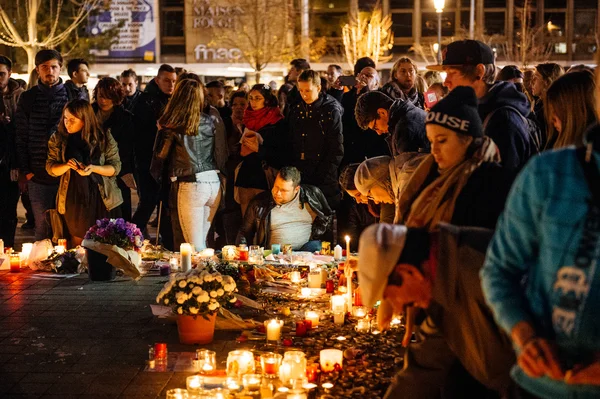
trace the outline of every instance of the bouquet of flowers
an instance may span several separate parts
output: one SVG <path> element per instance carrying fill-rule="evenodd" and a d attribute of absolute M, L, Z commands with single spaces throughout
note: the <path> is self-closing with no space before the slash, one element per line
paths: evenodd
<path fill-rule="evenodd" d="M 141 263 L 141 257 L 140 253 L 143 245 L 143 237 L 139 228 L 134 224 L 127 222 L 123 218 L 113 219 L 104 218 L 96 222 L 87 232 L 81 245 L 88 250 L 94 251 L 106 256 L 107 258 L 106 262 L 118 269 L 122 269 L 125 274 L 130 276 L 135 279 L 140 279 L 140 272 L 138 268 Z"/>
<path fill-rule="evenodd" d="M 193 269 L 189 272 L 172 274 L 169 280 L 158 294 L 156 299 L 157 303 L 171 307 L 174 313 L 180 315 L 201 316 L 207 319 L 207 315 L 216 314 L 220 307 L 230 303 L 235 303 L 237 300 L 233 293 L 236 289 L 236 284 L 234 280 L 231 276 L 223 275 L 217 272 L 211 273 L 206 270 Z"/>
<path fill-rule="evenodd" d="M 91 227 L 85 235 L 84 239 L 93 241 L 105 244 L 114 245 L 125 250 L 141 250 L 143 243 L 143 237 L 141 231 L 135 224 L 128 222 L 121 218 L 113 219 L 104 218 L 96 221 L 96 224 Z"/>

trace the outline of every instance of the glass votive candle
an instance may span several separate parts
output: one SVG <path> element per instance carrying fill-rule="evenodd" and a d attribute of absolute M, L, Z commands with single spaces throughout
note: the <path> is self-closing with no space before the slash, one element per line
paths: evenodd
<path fill-rule="evenodd" d="M 305 319 L 311 321 L 312 325 L 312 328 L 314 328 L 318 327 L 319 323 L 320 313 L 317 311 L 307 311 L 305 314 Z"/>
<path fill-rule="evenodd" d="M 267 342 L 278 342 L 281 337 L 281 330 L 284 324 L 283 320 L 273 319 L 264 322 L 266 330 L 266 338 Z"/>
<path fill-rule="evenodd" d="M 284 355 L 279 371 L 279 375 L 280 379 L 283 384 L 289 384 L 293 381 L 297 379 L 306 378 L 306 371 L 307 361 L 304 352 L 300 351 L 287 351 Z"/>
<path fill-rule="evenodd" d="M 243 386 L 247 393 L 252 393 L 260 391 L 261 381 L 261 375 L 257 374 L 247 374 L 242 377 L 243 385 Z"/>
<path fill-rule="evenodd" d="M 311 296 L 312 292 L 311 288 L 306 287 L 302 287 L 304 288 L 301 288 L 301 295 L 299 295 L 303 298 L 308 298 Z"/>
<path fill-rule="evenodd" d="M 331 308 L 333 312 L 345 312 L 346 309 L 346 305 L 347 301 L 345 296 L 341 295 L 332 295 L 331 300 Z"/>
<path fill-rule="evenodd" d="M 353 316 L 357 318 L 364 318 L 367 314 L 367 308 L 362 306 L 354 306 L 352 312 Z"/>
<path fill-rule="evenodd" d="M 341 325 L 343 325 L 345 320 L 345 312 L 333 312 L 333 314 L 334 324 Z"/>
<path fill-rule="evenodd" d="M 291 389 L 287 394 L 287 399 L 307 399 L 308 397 L 305 390 L 303 389 Z"/>
<path fill-rule="evenodd" d="M 213 389 L 209 390 L 211 391 L 207 391 L 207 396 L 205 397 L 212 399 L 225 399 L 229 398 L 229 394 L 230 394 L 229 390 L 224 389 L 220 388 L 217 388 Z"/>
<path fill-rule="evenodd" d="M 235 246 L 233 245 L 227 245 L 222 248 L 222 256 L 223 260 L 230 261 L 232 261 L 236 259 L 237 254 L 237 250 Z"/>
<path fill-rule="evenodd" d="M 277 377 L 282 359 L 282 355 L 271 352 L 261 354 L 260 359 L 263 376 L 269 378 L 273 378 Z"/>
<path fill-rule="evenodd" d="M 186 386 L 188 393 L 188 394 L 192 394 L 197 395 L 201 393 L 203 387 L 204 381 L 203 377 L 196 375 L 188 377 L 187 376 L 186 382 Z"/>
<path fill-rule="evenodd" d="M 209 350 L 199 349 L 201 350 L 196 350 L 196 355 L 198 362 L 198 368 L 201 375 L 210 375 L 214 373 L 216 369 L 216 352 Z"/>
<path fill-rule="evenodd" d="M 240 350 L 237 350 L 229 352 L 227 360 L 227 376 L 230 377 L 240 378 L 246 374 L 253 374 L 255 371 L 255 366 L 254 357 L 253 353 L 249 351 Z"/>
<path fill-rule="evenodd" d="M 20 272 L 21 268 L 21 256 L 18 252 L 17 254 L 11 254 L 10 257 L 10 272 L 15 273 L 16 273 Z"/>
<path fill-rule="evenodd" d="M 230 377 L 229 376 L 223 384 L 223 386 L 229 390 L 230 391 L 238 391 L 240 388 L 239 380 L 236 378 Z"/>
<path fill-rule="evenodd" d="M 277 255 L 280 254 L 281 250 L 281 245 L 279 244 L 272 244 L 271 246 L 271 250 L 273 255 Z"/>
<path fill-rule="evenodd" d="M 343 351 L 336 349 L 325 349 L 320 351 L 320 360 L 321 370 L 324 372 L 331 372 L 335 370 L 337 364 L 341 369 L 343 362 Z"/>
<path fill-rule="evenodd" d="M 175 388 L 177 389 L 171 389 L 166 392 L 166 399 L 188 399 L 189 395 L 188 396 L 188 391 L 185 389 Z"/>
<path fill-rule="evenodd" d="M 358 332 L 368 332 L 370 328 L 369 322 L 370 321 L 365 318 L 358 320 L 355 329 Z"/>
<path fill-rule="evenodd" d="M 239 254 L 238 256 L 240 261 L 248 261 L 249 257 L 249 254 L 247 246 L 246 248 L 239 248 Z"/>
<path fill-rule="evenodd" d="M 299 283 L 303 280 L 302 279 L 300 271 L 294 271 L 290 272 L 290 281 L 293 283 Z"/>

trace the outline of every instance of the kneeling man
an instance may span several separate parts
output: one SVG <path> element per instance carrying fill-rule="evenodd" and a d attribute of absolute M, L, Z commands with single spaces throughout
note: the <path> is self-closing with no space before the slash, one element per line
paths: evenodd
<path fill-rule="evenodd" d="M 319 188 L 309 185 L 300 185 L 300 172 L 294 167 L 283 167 L 276 176 L 271 192 L 265 191 L 255 196 L 249 204 L 241 227 L 236 240 L 237 244 L 259 245 L 269 249 L 272 244 L 291 244 L 294 250 L 310 251 L 311 252 L 320 250 L 321 246 L 320 240 L 330 231 L 332 223 L 332 212 L 325 197 Z"/>

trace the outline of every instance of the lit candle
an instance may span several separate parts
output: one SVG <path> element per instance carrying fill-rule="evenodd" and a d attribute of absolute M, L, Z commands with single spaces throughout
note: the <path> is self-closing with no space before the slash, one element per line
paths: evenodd
<path fill-rule="evenodd" d="M 64 253 L 66 249 L 65 246 L 61 245 L 58 245 L 54 247 L 56 253 L 58 254 L 62 254 Z"/>
<path fill-rule="evenodd" d="M 11 254 L 10 257 L 10 272 L 15 273 L 20 272 L 21 266 L 21 258 L 20 254 Z"/>
<path fill-rule="evenodd" d="M 209 258 L 214 256 L 214 249 L 210 248 L 204 248 L 200 253 L 200 257 L 207 258 L 207 257 Z"/>
<path fill-rule="evenodd" d="M 333 295 L 331 298 L 331 308 L 333 312 L 344 312 L 346 309 L 346 298 L 342 295 Z"/>
<path fill-rule="evenodd" d="M 246 374 L 252 374 L 255 370 L 254 354 L 250 351 L 238 350 L 229 352 L 227 360 L 227 375 L 230 377 L 238 377 L 242 376 Z"/>
<path fill-rule="evenodd" d="M 1 238 L 0 241 L 0 254 L 4 254 L 4 242 Z"/>
<path fill-rule="evenodd" d="M 250 392 L 255 392 L 260 390 L 261 378 L 261 376 L 256 374 L 248 374 L 243 376 L 243 385 L 246 390 Z"/>
<path fill-rule="evenodd" d="M 305 287 L 301 288 L 301 297 L 304 298 L 309 298 L 311 296 L 312 292 L 311 288 L 310 288 Z"/>
<path fill-rule="evenodd" d="M 236 247 L 232 245 L 227 245 L 222 248 L 222 254 L 223 260 L 231 261 L 236 259 Z"/>
<path fill-rule="evenodd" d="M 308 286 L 309 288 L 318 289 L 321 287 L 321 283 L 322 279 L 321 274 L 321 269 L 319 268 L 313 268 L 308 275 Z"/>
<path fill-rule="evenodd" d="M 341 311 L 343 312 L 335 312 L 333 313 L 334 319 L 334 323 L 339 325 L 343 325 L 344 324 L 345 316 L 345 312 Z"/>
<path fill-rule="evenodd" d="M 320 351 L 320 360 L 321 370 L 324 372 L 331 372 L 335 370 L 335 365 L 338 364 L 341 368 L 343 361 L 343 351 L 336 349 L 325 349 Z"/>
<path fill-rule="evenodd" d="M 299 271 L 294 271 L 290 272 L 290 281 L 293 283 L 299 283 L 302 281 L 301 274 Z"/>
<path fill-rule="evenodd" d="M 346 245 L 346 258 L 348 259 L 350 255 L 350 236 L 346 235 L 345 237 Z"/>
<path fill-rule="evenodd" d="M 33 243 L 23 243 L 21 252 L 22 260 L 27 260 L 31 252 L 33 245 Z"/>
<path fill-rule="evenodd" d="M 284 323 L 283 320 L 272 319 L 267 322 L 268 321 L 265 321 L 267 341 L 279 341 L 281 336 L 281 329 Z"/>
<path fill-rule="evenodd" d="M 188 392 L 188 393 L 199 394 L 201 389 L 203 385 L 203 378 L 199 376 L 195 375 L 197 376 L 193 376 L 187 377 L 186 381 L 186 385 Z"/>
<path fill-rule="evenodd" d="M 357 317 L 358 318 L 362 318 L 366 316 L 366 308 L 362 306 L 356 306 L 354 307 L 353 308 L 353 316 Z"/>
<path fill-rule="evenodd" d="M 272 352 L 268 352 L 261 355 L 261 366 L 263 374 L 267 377 L 271 378 L 276 377 L 279 372 L 280 365 L 282 360 L 282 356 L 278 354 Z"/>
<path fill-rule="evenodd" d="M 171 257 L 169 262 L 170 264 L 171 270 L 177 270 L 178 268 L 179 261 L 177 257 Z"/>
<path fill-rule="evenodd" d="M 369 321 L 365 318 L 361 319 L 359 319 L 355 328 L 357 332 L 368 332 L 370 327 L 369 325 Z"/>
<path fill-rule="evenodd" d="M 316 311 L 307 311 L 305 314 L 305 319 L 311 322 L 312 324 L 312 328 L 318 327 L 319 323 L 319 318 L 320 316 L 318 312 Z"/>
<path fill-rule="evenodd" d="M 187 271 L 191 270 L 192 264 L 192 248 L 191 244 L 187 243 L 183 243 L 180 245 L 181 263 L 181 268 L 183 272 L 187 272 Z"/>
<path fill-rule="evenodd" d="M 295 380 L 302 379 L 306 378 L 306 372 L 307 362 L 306 357 L 304 353 L 300 351 L 289 351 L 285 352 L 279 372 L 280 379 L 285 385 L 289 384 Z"/>

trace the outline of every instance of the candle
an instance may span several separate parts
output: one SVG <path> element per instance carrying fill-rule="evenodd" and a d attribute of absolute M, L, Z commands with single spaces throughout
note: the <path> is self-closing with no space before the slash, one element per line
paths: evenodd
<path fill-rule="evenodd" d="M 239 378 L 246 374 L 253 374 L 255 370 L 255 366 L 254 357 L 253 353 L 249 351 L 239 350 L 229 352 L 227 360 L 227 375 L 230 377 L 235 377 Z"/>
<path fill-rule="evenodd" d="M 179 261 L 177 257 L 171 257 L 169 262 L 170 266 L 171 269 L 175 271 L 176 270 L 177 270 L 179 265 Z"/>
<path fill-rule="evenodd" d="M 279 370 L 280 380 L 285 384 L 290 384 L 291 381 L 299 379 L 306 379 L 306 358 L 304 353 L 300 351 L 289 351 L 284 354 L 281 366 Z"/>
<path fill-rule="evenodd" d="M 209 350 L 198 349 L 200 350 L 196 350 L 196 355 L 198 362 L 199 372 L 203 375 L 209 375 L 213 373 L 216 369 L 216 352 Z"/>
<path fill-rule="evenodd" d="M 61 245 L 58 245 L 54 247 L 55 252 L 58 254 L 64 254 L 65 250 L 66 250 L 65 246 Z"/>
<path fill-rule="evenodd" d="M 308 287 L 310 288 L 317 289 L 321 287 L 321 269 L 319 268 L 314 268 L 316 269 L 311 270 L 309 274 L 308 275 Z"/>
<path fill-rule="evenodd" d="M 339 325 L 343 325 L 344 324 L 345 316 L 345 312 L 334 312 L 333 315 L 334 319 L 334 323 Z"/>
<path fill-rule="evenodd" d="M 273 319 L 264 322 L 266 329 L 266 333 L 267 341 L 279 341 L 281 336 L 281 329 L 284 323 L 283 320 Z"/>
<path fill-rule="evenodd" d="M 233 378 L 229 377 L 231 378 L 227 378 L 225 383 L 223 384 L 231 391 L 235 391 L 239 390 L 240 386 L 238 381 L 237 378 Z"/>
<path fill-rule="evenodd" d="M 271 250 L 273 255 L 277 255 L 280 254 L 281 250 L 281 245 L 279 244 L 272 244 L 271 246 Z"/>
<path fill-rule="evenodd" d="M 196 394 L 200 394 L 201 389 L 203 386 L 203 378 L 199 376 L 195 375 L 196 376 L 191 376 L 186 378 L 186 387 L 188 391 L 188 393 Z"/>
<path fill-rule="evenodd" d="M 318 363 L 314 363 L 307 367 L 306 376 L 309 383 L 312 383 L 316 381 L 317 381 L 320 370 L 319 369 L 319 365 Z M 305 386 L 309 384 L 304 385 L 305 389 L 311 389 L 316 387 L 316 385 L 312 384 L 311 384 L 312 388 L 305 388 L 307 387 Z"/>
<path fill-rule="evenodd" d="M 325 349 L 320 351 L 320 360 L 321 370 L 324 372 L 330 372 L 334 371 L 337 363 L 341 368 L 343 361 L 343 351 L 336 349 Z"/>
<path fill-rule="evenodd" d="M 331 310 L 334 312 L 344 312 L 346 309 L 346 298 L 342 295 L 333 295 L 331 298 Z"/>
<path fill-rule="evenodd" d="M 181 389 L 177 388 L 175 389 L 171 389 L 166 392 L 166 398 L 169 399 L 183 399 L 188 398 L 188 391 L 185 389 Z"/>
<path fill-rule="evenodd" d="M 340 245 L 336 245 L 334 249 L 334 260 L 341 260 L 343 256 L 343 253 L 342 248 Z"/>
<path fill-rule="evenodd" d="M 20 272 L 21 266 L 21 258 L 20 254 L 11 254 L 10 257 L 10 272 L 15 273 Z"/>
<path fill-rule="evenodd" d="M 301 297 L 304 298 L 309 298 L 311 296 L 312 292 L 311 288 L 310 288 L 305 287 L 301 288 Z"/>
<path fill-rule="evenodd" d="M 210 248 L 204 248 L 200 253 L 200 257 L 205 258 L 209 258 L 214 256 L 214 249 Z"/>
<path fill-rule="evenodd" d="M 353 316 L 357 317 L 358 318 L 362 318 L 366 316 L 367 312 L 365 307 L 361 306 L 357 306 L 353 307 Z"/>
<path fill-rule="evenodd" d="M 279 372 L 280 365 L 282 360 L 282 356 L 278 354 L 272 352 L 268 352 L 261 355 L 260 359 L 261 361 L 261 366 L 264 377 L 271 378 L 276 377 Z"/>
<path fill-rule="evenodd" d="M 187 243 L 183 243 L 180 245 L 181 263 L 181 270 L 184 272 L 191 270 L 192 266 L 192 248 L 191 244 Z"/>
<path fill-rule="evenodd" d="M 299 271 L 294 271 L 290 272 L 290 281 L 293 283 L 299 283 L 302 281 L 301 274 Z"/>
<path fill-rule="evenodd" d="M 223 260 L 232 261 L 236 259 L 237 254 L 236 247 L 233 245 L 227 245 L 222 248 L 222 254 Z"/>
<path fill-rule="evenodd" d="M 287 399 L 306 399 L 308 398 L 306 394 L 303 389 L 298 389 L 300 390 L 294 390 L 290 391 L 287 395 Z"/>
<path fill-rule="evenodd" d="M 261 380 L 261 376 L 257 374 L 246 374 L 248 375 L 244 375 L 242 380 L 243 382 L 244 389 L 248 391 L 249 392 L 256 392 L 260 390 Z"/>
<path fill-rule="evenodd" d="M 350 258 L 349 257 L 351 253 L 350 248 L 350 236 L 346 235 L 345 237 L 346 245 L 346 258 Z"/>
<path fill-rule="evenodd" d="M 248 261 L 249 257 L 249 253 L 247 247 L 245 248 L 239 248 L 239 260 L 242 261 Z"/>
<path fill-rule="evenodd" d="M 301 337 L 306 335 L 307 330 L 306 323 L 303 321 L 297 321 L 296 324 L 296 336 Z"/>
<path fill-rule="evenodd" d="M 316 311 L 307 311 L 305 314 L 305 319 L 310 321 L 312 324 L 312 328 L 314 328 L 318 327 L 319 323 L 319 318 L 320 316 L 318 312 Z"/>
<path fill-rule="evenodd" d="M 365 332 L 369 331 L 370 326 L 369 325 L 369 321 L 365 318 L 361 319 L 359 319 L 355 328 L 356 331 L 359 332 Z"/>
<path fill-rule="evenodd" d="M 33 243 L 23 243 L 21 252 L 22 260 L 28 260 L 30 254 L 33 246 Z"/>

